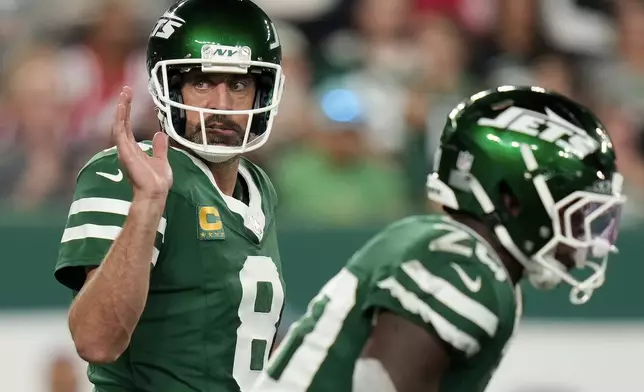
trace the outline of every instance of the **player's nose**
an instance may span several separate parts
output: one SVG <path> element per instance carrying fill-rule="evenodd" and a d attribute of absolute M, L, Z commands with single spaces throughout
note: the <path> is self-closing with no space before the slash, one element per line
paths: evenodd
<path fill-rule="evenodd" d="M 227 84 L 222 82 L 223 83 L 218 83 L 215 87 L 211 89 L 208 98 L 208 103 L 207 101 L 208 108 L 218 110 L 232 110 L 233 102 L 231 94 L 228 88 Z"/>

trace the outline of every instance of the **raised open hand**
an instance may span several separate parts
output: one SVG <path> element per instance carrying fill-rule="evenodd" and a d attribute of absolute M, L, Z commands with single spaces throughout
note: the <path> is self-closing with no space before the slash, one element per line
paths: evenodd
<path fill-rule="evenodd" d="M 154 135 L 153 142 L 153 153 L 151 157 L 143 151 L 137 143 L 132 131 L 130 121 L 130 111 L 132 99 L 132 90 L 126 86 L 122 90 L 117 103 L 115 118 L 112 128 L 113 136 L 117 147 L 118 157 L 124 168 L 127 176 L 133 188 L 134 196 L 165 200 L 173 182 L 172 170 L 169 164 L 167 156 L 168 150 L 168 137 L 163 133 L 159 132 Z"/>

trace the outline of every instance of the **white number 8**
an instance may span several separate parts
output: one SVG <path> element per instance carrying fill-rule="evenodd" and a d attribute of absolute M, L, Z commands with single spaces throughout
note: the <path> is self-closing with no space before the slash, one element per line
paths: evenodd
<path fill-rule="evenodd" d="M 238 314 L 241 323 L 237 331 L 237 338 L 233 368 L 233 377 L 237 382 L 242 392 L 248 391 L 261 371 L 267 359 L 272 345 L 284 300 L 284 293 L 279 274 L 276 266 L 270 257 L 260 256 L 248 256 L 239 274 L 242 290 L 242 294 Z"/>

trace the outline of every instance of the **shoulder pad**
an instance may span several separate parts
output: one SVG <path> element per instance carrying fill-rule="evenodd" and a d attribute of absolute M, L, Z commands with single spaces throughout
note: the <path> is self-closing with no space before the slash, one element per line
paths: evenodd
<path fill-rule="evenodd" d="M 95 164 L 105 165 L 107 167 L 114 165 L 118 165 L 117 147 L 113 146 L 98 153 L 93 156 L 81 169 L 77 175 L 77 180 L 80 175 L 86 168 Z M 150 154 L 152 153 L 152 147 L 150 142 L 139 142 L 138 144 L 142 150 Z"/>

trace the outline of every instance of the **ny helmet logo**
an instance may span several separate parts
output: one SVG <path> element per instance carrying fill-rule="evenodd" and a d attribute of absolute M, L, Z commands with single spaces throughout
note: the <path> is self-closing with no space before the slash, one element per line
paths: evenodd
<path fill-rule="evenodd" d="M 185 20 L 171 13 L 166 12 L 158 21 L 150 36 L 159 38 L 168 39 L 175 31 L 175 29 L 180 28 L 184 23 L 185 25 Z"/>
<path fill-rule="evenodd" d="M 206 58 L 221 57 L 232 57 L 239 53 L 240 47 L 231 47 L 216 45 L 204 45 L 202 49 L 202 57 Z"/>

